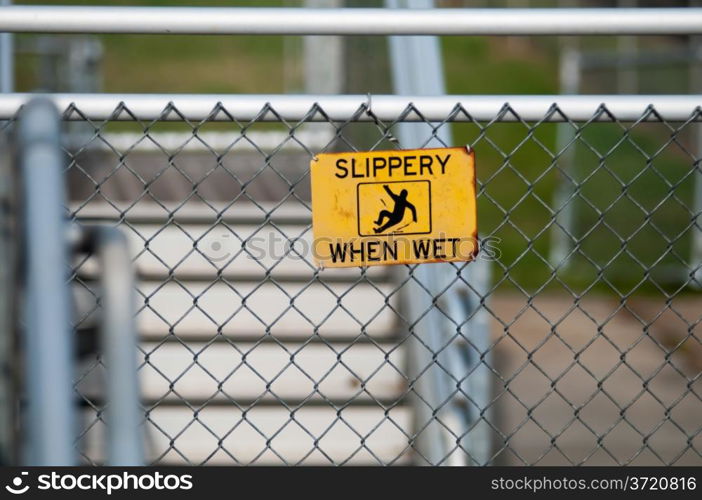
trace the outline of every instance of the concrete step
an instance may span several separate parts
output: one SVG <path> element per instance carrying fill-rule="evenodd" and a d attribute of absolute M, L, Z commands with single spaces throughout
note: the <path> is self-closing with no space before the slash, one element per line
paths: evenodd
<path fill-rule="evenodd" d="M 313 403 L 346 405 L 359 403 L 395 405 L 400 403 L 406 395 L 406 387 L 404 351 L 395 344 L 372 345 L 368 344 L 314 343 L 192 343 L 168 342 L 164 343 L 142 343 L 139 358 L 139 371 L 142 397 L 145 405 L 169 403 L 181 405 L 216 404 L 246 406 L 264 404 L 280 404 L 282 400 L 287 404 Z M 76 386 L 79 392 L 94 401 L 101 399 L 105 372 L 102 365 L 91 369 L 89 361 L 86 370 L 89 374 Z"/>
<path fill-rule="evenodd" d="M 344 408 L 318 407 L 285 408 L 281 407 L 257 407 L 243 411 L 234 405 L 226 407 L 158 407 L 150 410 L 145 425 L 149 460 L 169 465 L 198 464 L 224 465 L 241 464 L 279 465 L 287 464 L 329 465 L 333 462 L 359 465 L 408 464 L 412 457 L 406 433 L 411 424 L 411 415 L 408 407 L 398 407 L 386 410 L 378 407 L 348 407 Z M 84 428 L 88 429 L 82 441 L 88 445 L 82 452 L 93 462 L 103 461 L 104 445 L 104 423 L 97 418 L 94 410 L 88 409 L 83 412 Z"/>
<path fill-rule="evenodd" d="M 308 249 L 311 243 L 310 210 L 306 204 L 293 202 L 257 206 L 249 202 L 208 206 L 202 203 L 158 205 L 151 203 L 112 206 L 103 202 L 69 207 L 72 214 L 82 223 L 118 224 L 128 237 L 139 277 L 137 326 L 141 340 L 140 378 L 150 459 L 165 464 L 200 463 L 222 464 L 243 463 L 277 464 L 288 463 L 327 464 L 331 461 L 357 464 L 408 463 L 412 458 L 407 445 L 412 426 L 406 379 L 406 354 L 396 311 L 400 299 L 387 268 L 316 270 L 310 254 L 301 259 L 285 249 L 292 239 Z M 90 374 L 81 380 L 77 390 L 96 407 L 85 407 L 86 454 L 93 462 L 102 460 L 103 425 L 95 413 L 102 404 L 104 368 L 88 358 L 84 369 Z M 94 308 L 98 267 L 90 260 L 79 263 L 79 297 L 83 309 Z M 241 242 L 246 240 L 249 253 L 243 252 Z"/>
<path fill-rule="evenodd" d="M 104 203 L 70 207 L 72 211 L 81 223 L 118 223 L 129 239 L 137 271 L 142 278 L 148 280 L 166 279 L 173 276 L 189 280 L 210 281 L 218 276 L 230 279 L 260 279 L 268 277 L 278 280 L 307 281 L 316 277 L 328 281 L 354 281 L 368 277 L 376 281 L 386 281 L 390 278 L 387 269 L 382 267 L 318 270 L 313 259 L 311 216 L 309 209 L 302 204 L 290 202 L 279 207 L 270 204 L 259 206 L 248 203 L 240 203 L 228 208 L 222 204 L 211 207 L 203 204 L 169 205 L 164 208 L 152 203 L 113 207 Z M 93 276 L 98 272 L 95 263 L 89 261 L 79 266 L 80 275 Z"/>
<path fill-rule="evenodd" d="M 353 282 L 367 277 L 379 282 L 388 280 L 389 274 L 386 268 L 374 267 L 363 270 L 359 268 L 318 270 L 313 260 L 312 247 L 312 229 L 308 226 L 267 223 L 260 225 L 224 224 L 202 225 L 172 223 L 167 225 L 143 224 L 121 226 L 129 241 L 137 272 L 142 279 L 151 280 L 166 279 L 170 277 L 198 281 L 211 281 L 219 276 L 233 280 L 270 278 L 283 281 L 308 281 L 316 277 L 322 280 Z M 93 276 L 99 272 L 95 262 L 90 261 L 78 267 L 80 275 Z"/>
<path fill-rule="evenodd" d="M 183 341 L 209 341 L 226 338 L 230 340 L 260 339 L 266 337 L 272 339 L 335 340 L 351 340 L 362 337 L 379 341 L 396 338 L 399 320 L 394 310 L 397 306 L 398 298 L 391 284 L 378 285 L 369 283 L 345 284 L 246 282 L 217 281 L 212 283 L 201 283 L 182 280 L 172 280 L 167 282 L 142 282 L 137 285 L 137 329 L 143 339 L 158 341 L 179 338 Z M 97 297 L 98 293 L 95 283 L 83 282 L 76 286 L 76 295 L 83 311 L 93 311 L 93 314 L 79 314 L 81 328 L 96 326 Z"/>
<path fill-rule="evenodd" d="M 115 151 L 90 148 L 73 153 L 72 166 L 67 173 L 68 195 L 70 200 L 106 200 L 124 202 L 155 199 L 161 202 L 177 202 L 183 200 L 201 200 L 225 202 L 239 197 L 243 199 L 283 201 L 295 196 L 306 200 L 310 199 L 309 167 L 311 155 L 301 147 L 296 151 L 281 151 L 271 155 L 257 151 L 231 151 L 224 155 L 208 151 Z"/>

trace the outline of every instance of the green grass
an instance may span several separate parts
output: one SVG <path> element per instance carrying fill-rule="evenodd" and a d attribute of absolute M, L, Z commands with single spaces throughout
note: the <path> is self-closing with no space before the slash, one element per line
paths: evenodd
<path fill-rule="evenodd" d="M 166 35 L 104 35 L 99 37 L 104 46 L 104 88 L 105 92 L 124 93 L 140 92 L 199 93 L 276 93 L 285 91 L 282 60 L 284 53 L 284 36 L 188 36 Z M 196 5 L 200 7 L 211 6 L 282 6 L 284 1 L 233 1 L 219 0 L 196 2 L 180 0 L 158 1 L 136 0 L 104 2 L 31 0 L 15 2 L 19 4 L 94 5 L 118 5 L 179 6 Z M 18 61 L 18 89 L 23 90 L 30 89 L 35 84 L 36 61 L 26 57 Z M 27 39 L 33 35 L 22 35 L 20 39 Z"/>

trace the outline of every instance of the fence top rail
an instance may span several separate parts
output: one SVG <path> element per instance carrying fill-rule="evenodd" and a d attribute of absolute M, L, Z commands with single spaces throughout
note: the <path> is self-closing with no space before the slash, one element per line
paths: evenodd
<path fill-rule="evenodd" d="M 148 94 L 47 94 L 69 120 L 113 120 L 126 121 L 141 120 L 188 121 L 192 123 L 205 120 L 214 121 L 263 121 L 310 122 L 381 121 L 387 123 L 399 121 L 424 121 L 431 122 L 454 121 L 545 121 L 549 122 L 570 121 L 576 122 L 591 121 L 677 121 L 700 120 L 702 95 L 476 95 L 416 96 L 381 95 L 266 95 Z M 12 119 L 23 105 L 37 94 L 14 93 L 0 95 L 0 120 Z"/>
<path fill-rule="evenodd" d="M 178 7 L 39 6 L 0 6 L 0 31 L 13 32 L 71 33 L 211 34 L 345 35 L 623 35 L 702 34 L 702 8 L 622 8 L 458 9 L 349 9 Z"/>

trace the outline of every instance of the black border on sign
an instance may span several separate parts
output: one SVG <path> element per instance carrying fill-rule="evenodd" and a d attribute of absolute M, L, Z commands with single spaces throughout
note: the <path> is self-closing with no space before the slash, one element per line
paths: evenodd
<path fill-rule="evenodd" d="M 356 196 L 357 200 L 357 232 L 360 237 L 385 237 L 395 235 L 411 235 L 430 234 L 432 231 L 433 220 L 432 215 L 432 204 L 431 181 L 426 179 L 421 180 L 401 181 L 377 182 L 363 182 L 357 184 L 357 192 Z M 425 182 L 428 184 L 429 200 L 429 230 L 425 232 L 401 233 L 390 232 L 383 234 L 362 234 L 360 226 L 360 185 L 381 184 L 410 183 L 417 183 L 419 182 Z"/>

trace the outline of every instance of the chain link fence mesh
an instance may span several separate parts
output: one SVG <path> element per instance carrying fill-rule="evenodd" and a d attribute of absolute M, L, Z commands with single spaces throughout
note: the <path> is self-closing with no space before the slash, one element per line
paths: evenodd
<path fill-rule="evenodd" d="M 129 236 L 139 277 L 137 321 L 142 341 L 139 355 L 146 443 L 153 463 L 398 464 L 702 464 L 702 346 L 699 242 L 702 226 L 694 185 L 702 175 L 696 141 L 701 111 L 692 109 L 685 123 L 667 123 L 651 107 L 635 123 L 622 123 L 604 105 L 586 122 L 573 123 L 556 105 L 538 122 L 525 122 L 508 104 L 491 122 L 477 122 L 459 105 L 440 123 L 428 123 L 411 103 L 395 122 L 359 122 L 373 113 L 363 105 L 346 122 L 327 121 L 324 108 L 312 107 L 305 119 L 291 124 L 267 106 L 254 121 L 239 122 L 234 111 L 215 105 L 208 120 L 192 122 L 171 104 L 157 121 L 140 121 L 126 104 L 114 110 L 113 120 L 91 121 L 75 106 L 64 111 L 69 122 L 67 176 L 72 220 L 117 224 Z M 318 152 L 397 148 L 397 124 L 418 117 L 428 145 L 443 126 L 476 151 L 479 186 L 479 230 L 484 249 L 475 263 L 393 267 L 343 270 L 317 270 L 311 257 L 309 162 Z M 75 390 L 84 414 L 77 446 L 87 463 L 101 463 L 104 425 L 101 382 L 104 366 L 89 341 L 100 299 L 91 259 L 75 261 L 72 279 L 77 302 L 76 326 L 86 340 Z M 428 334 L 417 334 L 418 325 L 434 314 Z M 462 313 L 449 312 L 457 297 L 463 301 Z M 427 310 L 412 309 L 420 295 Z M 425 276 L 442 275 L 431 285 Z"/>

